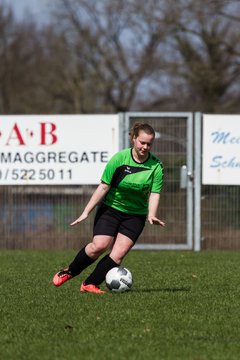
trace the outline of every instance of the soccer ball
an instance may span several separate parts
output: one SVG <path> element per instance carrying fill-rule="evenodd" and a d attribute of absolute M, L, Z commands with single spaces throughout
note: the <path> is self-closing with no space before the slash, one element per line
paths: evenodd
<path fill-rule="evenodd" d="M 105 281 L 108 288 L 109 289 L 114 292 L 122 292 L 130 290 L 131 287 L 133 282 L 132 276 L 131 272 L 127 269 L 123 267 L 114 267 L 107 273 Z"/>

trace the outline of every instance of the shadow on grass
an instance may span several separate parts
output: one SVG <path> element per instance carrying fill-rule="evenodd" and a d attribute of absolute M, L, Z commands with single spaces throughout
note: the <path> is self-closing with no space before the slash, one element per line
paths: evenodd
<path fill-rule="evenodd" d="M 191 288 L 189 287 L 181 287 L 179 288 L 156 288 L 138 289 L 133 289 L 130 291 L 134 292 L 141 293 L 160 292 L 167 292 L 171 293 L 180 292 L 187 292 L 191 290 Z"/>

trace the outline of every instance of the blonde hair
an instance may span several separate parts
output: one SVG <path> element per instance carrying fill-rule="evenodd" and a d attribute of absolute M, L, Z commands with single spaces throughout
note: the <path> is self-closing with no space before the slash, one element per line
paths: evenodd
<path fill-rule="evenodd" d="M 129 134 L 131 142 L 132 142 L 134 137 L 138 137 L 140 131 L 144 131 L 146 133 L 150 135 L 154 135 L 155 138 L 155 132 L 153 128 L 149 124 L 145 123 L 135 122 L 130 130 Z"/>

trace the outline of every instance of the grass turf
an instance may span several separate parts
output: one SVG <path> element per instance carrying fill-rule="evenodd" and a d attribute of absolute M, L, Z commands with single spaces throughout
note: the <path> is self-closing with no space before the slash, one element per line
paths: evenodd
<path fill-rule="evenodd" d="M 59 288 L 52 286 L 52 278 L 55 272 L 68 264 L 76 253 L 71 251 L 0 251 L 1 275 L 1 293 L 0 359 L 5 360 L 11 359 L 36 360 L 114 359 L 145 360 L 151 359 L 228 360 L 240 359 L 240 319 L 239 315 L 240 301 L 239 272 L 240 252 L 175 252 L 131 251 L 126 258 L 123 265 L 131 270 L 134 278 L 134 286 L 130 292 L 119 294 L 108 292 L 102 295 L 79 293 L 79 284 L 89 273 L 93 267 L 85 271 L 80 278 L 73 279 Z"/>

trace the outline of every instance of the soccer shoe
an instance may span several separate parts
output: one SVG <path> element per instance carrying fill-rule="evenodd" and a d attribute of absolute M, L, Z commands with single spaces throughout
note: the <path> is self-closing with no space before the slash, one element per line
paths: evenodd
<path fill-rule="evenodd" d="M 60 286 L 67 281 L 72 278 L 72 276 L 68 269 L 63 269 L 65 270 L 62 270 L 55 274 L 54 278 L 53 279 L 53 284 L 58 287 L 59 286 Z"/>
<path fill-rule="evenodd" d="M 93 284 L 85 285 L 85 283 L 82 283 L 80 289 L 81 292 L 88 292 L 100 294 L 104 294 L 106 292 L 104 291 L 103 291 Z"/>

